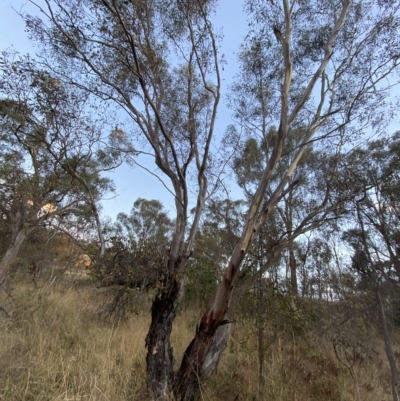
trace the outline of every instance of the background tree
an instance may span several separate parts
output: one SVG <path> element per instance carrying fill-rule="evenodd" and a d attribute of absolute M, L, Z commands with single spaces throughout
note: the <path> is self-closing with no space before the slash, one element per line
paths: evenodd
<path fill-rule="evenodd" d="M 98 203 L 104 193 L 112 188 L 110 180 L 100 175 L 101 171 L 115 165 L 115 153 L 109 155 L 107 160 L 100 154 L 96 153 L 96 144 L 101 138 L 101 127 L 92 122 L 86 113 L 87 99 L 50 76 L 47 72 L 38 68 L 33 61 L 28 58 L 23 59 L 4 53 L 2 59 L 0 85 L 2 100 L 0 105 L 1 141 L 0 168 L 2 184 L 0 208 L 6 228 L 5 237 L 5 246 L 1 264 L 1 274 L 4 279 L 17 255 L 21 245 L 36 228 L 45 226 L 67 231 L 64 223 L 68 215 L 82 216 L 94 216 L 97 227 L 101 228 Z M 101 249 L 104 245 L 104 241 L 100 241 Z"/>
<path fill-rule="evenodd" d="M 160 269 L 168 255 L 168 247 L 172 233 L 173 224 L 163 206 L 158 200 L 148 200 L 140 198 L 135 201 L 130 214 L 122 213 L 117 214 L 116 221 L 105 226 L 104 235 L 107 244 L 101 268 L 97 273 L 100 286 L 110 289 L 105 292 L 110 294 L 100 306 L 100 312 L 106 319 L 123 320 L 128 318 L 132 310 L 137 310 L 138 304 L 143 297 L 138 295 L 138 289 L 143 290 L 153 289 L 163 273 Z"/>
<path fill-rule="evenodd" d="M 107 237 L 111 246 L 107 247 L 107 261 L 103 269 L 101 277 L 104 285 L 112 285 L 116 284 L 133 288 L 140 288 L 153 287 L 162 274 L 159 270 L 163 262 L 168 256 L 168 247 L 173 225 L 162 205 L 159 201 L 139 198 L 134 203 L 130 214 L 118 213 L 116 223 L 108 229 Z"/>
<path fill-rule="evenodd" d="M 354 228 L 345 232 L 344 237 L 353 250 L 352 259 L 352 268 L 360 275 L 360 290 L 371 292 L 378 310 L 381 331 L 384 340 L 386 353 L 390 368 L 392 385 L 392 395 L 394 401 L 399 400 L 399 391 L 398 387 L 399 375 L 395 359 L 388 323 L 386 301 L 396 296 L 396 286 L 399 280 L 398 257 L 399 215 L 398 211 L 399 187 L 399 137 L 397 132 L 391 137 L 370 143 L 367 149 L 360 151 L 354 156 L 363 160 L 352 172 L 353 179 L 359 181 L 365 188 L 363 195 L 354 201 L 352 210 L 354 214 L 355 224 Z M 371 182 L 375 185 L 367 190 L 366 183 Z"/>
<path fill-rule="evenodd" d="M 197 301 L 200 307 L 207 305 L 215 290 L 216 283 L 220 281 L 226 264 L 233 246 L 238 239 L 243 218 L 243 210 L 244 202 L 240 200 L 233 201 L 228 198 L 222 199 L 216 197 L 210 199 L 204 211 L 199 228 L 199 232 L 197 235 L 193 255 L 189 263 L 187 270 L 188 283 L 185 291 L 189 302 Z"/>

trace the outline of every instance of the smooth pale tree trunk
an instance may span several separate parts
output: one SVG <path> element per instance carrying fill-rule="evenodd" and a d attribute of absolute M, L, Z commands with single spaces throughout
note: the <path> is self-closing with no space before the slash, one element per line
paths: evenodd
<path fill-rule="evenodd" d="M 245 254 L 242 250 L 243 242 L 237 244 L 233 253 L 231 260 L 217 291 L 213 306 L 204 314 L 198 327 L 194 338 L 188 347 L 185 352 L 179 369 L 177 373 L 174 389 L 174 393 L 177 400 L 186 401 L 194 400 L 202 381 L 207 377 L 203 366 L 207 360 L 211 362 L 210 366 L 216 367 L 221 357 L 223 350 L 222 345 L 225 347 L 229 337 L 230 328 L 224 328 L 232 322 L 230 315 L 234 313 L 229 307 L 231 297 L 233 289 L 233 281 L 243 260 Z"/>
<path fill-rule="evenodd" d="M 7 250 L 3 256 L 1 261 L 0 270 L 0 284 L 4 283 L 10 271 L 10 268 L 15 261 L 17 257 L 19 251 L 22 245 L 31 232 L 33 231 L 34 227 L 30 227 L 28 228 L 24 228 L 20 230 L 15 232 L 11 239 L 10 243 Z"/>
<path fill-rule="evenodd" d="M 200 384 L 217 366 L 228 341 L 231 329 L 231 322 L 221 322 L 216 319 L 206 321 L 203 316 L 201 325 L 197 331 L 195 337 L 186 350 L 179 370 L 177 373 L 174 388 L 174 393 L 177 400 L 186 401 L 194 400 L 199 388 Z"/>
<path fill-rule="evenodd" d="M 230 321 L 225 324 L 221 326 L 217 329 L 213 339 L 213 341 L 205 357 L 203 364 L 203 373 L 205 378 L 209 377 L 217 368 L 220 361 L 223 353 L 226 348 L 232 329 L 233 325 Z"/>
<path fill-rule="evenodd" d="M 182 400 L 186 401 L 195 399 L 198 389 L 199 383 L 207 378 L 216 370 L 228 343 L 234 323 L 233 318 L 238 305 L 241 298 L 252 285 L 253 280 L 249 280 L 238 287 L 233 288 L 228 310 L 224 318 L 219 323 L 212 322 L 207 328 L 204 315 L 202 319 L 202 323 L 196 331 L 196 336 L 186 350 L 179 370 L 176 376 L 174 390 L 174 394 L 177 400 Z M 266 266 L 270 266 L 274 260 L 273 256 L 262 269 L 261 274 L 266 270 Z M 192 363 L 198 363 L 198 369 L 194 371 Z M 279 254 L 283 247 L 280 247 L 276 254 Z M 204 328 L 206 333 L 201 334 L 200 331 Z M 254 278 L 259 279 L 261 275 L 257 274 Z M 264 354 L 259 362 L 263 363 Z M 214 329 L 212 323 L 219 327 Z"/>
<path fill-rule="evenodd" d="M 207 312 L 202 318 L 201 322 L 196 331 L 195 337 L 186 350 L 179 370 L 176 375 L 174 390 L 175 400 L 189 401 L 194 399 L 197 393 L 201 382 L 205 380 L 216 369 L 228 342 L 233 325 L 233 318 L 241 298 L 248 290 L 254 286 L 256 280 L 260 277 L 258 273 L 249 279 L 233 288 L 231 275 L 232 271 L 228 268 L 220 285 L 212 309 Z M 283 249 L 284 245 L 277 247 L 260 271 L 261 275 L 269 268 Z M 234 261 L 239 263 L 242 254 L 238 245 Z M 235 266 L 231 259 L 230 269 Z"/>

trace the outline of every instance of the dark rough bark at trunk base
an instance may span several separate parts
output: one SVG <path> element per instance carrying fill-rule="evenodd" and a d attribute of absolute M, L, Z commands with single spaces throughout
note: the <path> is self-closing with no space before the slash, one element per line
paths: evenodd
<path fill-rule="evenodd" d="M 180 289 L 180 283 L 173 279 L 171 283 L 168 287 L 160 289 L 153 302 L 151 312 L 151 324 L 146 339 L 147 356 L 146 357 L 147 367 L 148 387 L 150 395 L 154 400 L 169 400 L 172 393 L 173 371 L 173 354 L 170 342 L 170 336 L 173 322 L 176 316 L 177 310 L 177 301 Z"/>

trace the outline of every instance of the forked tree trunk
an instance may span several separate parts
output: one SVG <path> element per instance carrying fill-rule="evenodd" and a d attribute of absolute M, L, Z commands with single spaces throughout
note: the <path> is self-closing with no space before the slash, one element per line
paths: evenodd
<path fill-rule="evenodd" d="M 292 67 L 290 43 L 291 37 L 291 15 L 292 9 L 289 5 L 289 1 L 285 0 L 283 4 L 285 17 L 285 34 L 275 27 L 274 32 L 277 39 L 281 44 L 284 61 L 284 76 L 281 88 L 281 116 L 272 151 L 266 167 L 263 172 L 256 191 L 251 202 L 241 236 L 235 247 L 211 308 L 203 316 L 194 338 L 185 352 L 180 368 L 176 375 L 174 386 L 174 395 L 176 400 L 186 401 L 193 400 L 198 392 L 201 383 L 209 371 L 204 368 L 207 363 L 215 367 L 223 350 L 221 347 L 225 344 L 229 335 L 231 321 L 229 317 L 231 310 L 233 284 L 245 257 L 254 239 L 258 234 L 267 217 L 285 193 L 291 177 L 309 142 L 318 128 L 325 96 L 322 96 L 320 104 L 313 120 L 296 151 L 283 179 L 270 196 L 269 200 L 265 202 L 265 196 L 272 176 L 281 157 L 286 136 L 290 126 L 309 99 L 319 78 L 323 75 L 332 55 L 333 44 L 343 24 L 350 6 L 350 0 L 343 0 L 341 12 L 324 47 L 324 57 L 308 84 L 302 96 L 290 113 L 289 110 L 289 94 L 292 78 Z M 155 329 L 154 338 L 148 339 L 148 354 L 150 359 L 155 359 L 152 353 L 164 352 L 169 365 L 172 365 L 172 354 L 168 336 L 173 319 L 168 318 L 176 315 L 176 308 L 172 305 L 164 305 L 160 302 L 159 308 L 164 311 L 168 320 L 164 325 L 163 319 L 163 313 L 153 308 L 153 322 L 160 318 L 159 328 L 162 332 L 162 337 Z M 157 374 L 165 366 L 158 367 L 148 360 L 149 374 L 153 374 L 151 365 Z M 164 383 L 168 380 L 161 376 Z M 325 77 L 322 85 L 324 89 Z M 155 385 L 153 376 L 152 381 Z"/>
<path fill-rule="evenodd" d="M 183 286 L 181 282 L 171 279 L 171 285 L 159 290 L 153 302 L 151 312 L 151 324 L 146 340 L 147 355 L 146 360 L 147 364 L 148 388 L 153 400 L 193 400 L 198 392 L 200 382 L 209 376 L 216 369 L 229 340 L 232 326 L 232 321 L 230 316 L 225 319 L 213 319 L 214 324 L 205 322 L 203 317 L 201 326 L 197 329 L 195 337 L 186 350 L 179 371 L 174 374 L 173 367 L 173 352 L 170 341 L 170 337 L 173 322 L 177 314 Z M 200 369 L 193 369 L 193 366 L 200 366 Z"/>

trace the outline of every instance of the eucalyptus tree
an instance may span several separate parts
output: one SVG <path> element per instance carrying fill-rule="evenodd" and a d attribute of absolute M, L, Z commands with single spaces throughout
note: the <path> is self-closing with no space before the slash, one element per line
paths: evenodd
<path fill-rule="evenodd" d="M 400 152 L 400 136 L 398 132 L 389 137 L 371 142 L 367 149 L 359 151 L 355 157 L 359 160 L 358 166 L 352 168 L 351 172 L 354 181 L 361 182 L 364 188 L 363 194 L 353 203 L 353 210 L 360 214 L 358 221 L 362 218 L 365 229 L 369 234 L 370 241 L 368 247 L 374 262 L 383 266 L 382 274 L 385 274 L 387 281 L 400 281 L 400 249 L 398 245 L 400 237 L 400 212 L 399 208 L 400 196 L 400 164 L 399 160 Z M 367 183 L 374 183 L 373 187 L 368 187 Z"/>
<path fill-rule="evenodd" d="M 130 213 L 119 213 L 115 221 L 104 225 L 104 236 L 106 244 L 106 249 L 97 273 L 98 285 L 104 288 L 108 288 L 112 291 L 107 291 L 111 296 L 104 298 L 105 302 L 99 306 L 99 311 L 106 319 L 119 320 L 125 320 L 134 309 L 138 308 L 138 299 L 141 299 L 138 290 L 145 291 L 149 289 L 154 289 L 164 273 L 162 269 L 164 263 L 168 256 L 169 243 L 172 234 L 173 224 L 160 201 L 139 198 L 134 202 Z"/>
<path fill-rule="evenodd" d="M 154 246 L 163 246 L 166 248 L 172 228 L 172 223 L 168 216 L 167 212 L 160 201 L 156 200 L 147 200 L 139 197 L 134 203 L 131 211 L 129 215 L 125 213 L 119 213 L 117 216 L 117 223 L 119 227 L 119 230 L 126 230 L 127 234 L 122 237 L 127 237 L 141 244 L 150 243 Z"/>
<path fill-rule="evenodd" d="M 196 384 L 198 372 L 208 373 L 212 364 L 217 363 L 222 347 L 214 347 L 229 330 L 229 317 L 240 293 L 233 285 L 249 249 L 276 205 L 293 187 L 292 176 L 311 141 L 319 139 L 330 153 L 351 139 L 356 139 L 365 127 L 380 120 L 387 106 L 387 96 L 392 83 L 386 79 L 391 76 L 394 84 L 399 62 L 398 20 L 399 14 L 399 2 L 377 2 L 325 1 L 305 2 L 284 0 L 280 2 L 246 1 L 247 10 L 252 18 L 250 35 L 244 51 L 255 52 L 254 58 L 246 59 L 242 68 L 244 80 L 250 87 L 246 95 L 238 97 L 236 103 L 246 114 L 241 122 L 243 131 L 252 136 L 264 139 L 269 148 L 261 176 L 253 194 L 241 237 L 235 247 L 211 308 L 204 314 L 195 339 L 186 353 L 178 378 L 184 382 L 190 379 Z M 272 180 L 283 154 L 290 130 L 302 128 L 303 132 L 293 147 L 291 159 L 279 180 L 272 186 Z M 274 122 L 278 127 L 272 141 L 267 142 L 266 134 Z M 317 208 L 310 214 L 310 218 L 327 210 Z M 251 73 L 254 79 L 245 80 Z M 269 189 L 270 195 L 264 196 Z"/>
<path fill-rule="evenodd" d="M 107 231 L 105 235 L 109 244 L 106 249 L 104 265 L 99 275 L 104 285 L 120 285 L 122 293 L 126 287 L 133 288 L 140 288 L 153 287 L 162 274 L 160 269 L 168 254 L 168 246 L 172 232 L 173 224 L 160 201 L 139 198 L 134 203 L 130 214 L 119 213 L 115 222 Z"/>
<path fill-rule="evenodd" d="M 196 237 L 195 247 L 187 268 L 187 283 L 185 292 L 188 303 L 195 301 L 197 305 L 206 306 L 215 290 L 216 285 L 220 280 L 233 247 L 239 237 L 241 225 L 243 220 L 244 202 L 241 200 L 234 201 L 228 198 L 222 199 L 215 197 L 210 198 L 205 208 L 200 224 L 198 233 Z"/>
<path fill-rule="evenodd" d="M 233 201 L 229 199 L 210 199 L 204 213 L 196 243 L 196 251 L 208 258 L 210 263 L 214 265 L 215 273 L 220 276 L 229 258 L 231 251 L 239 237 L 241 227 L 243 219 L 243 215 L 244 201 L 240 200 Z"/>
<path fill-rule="evenodd" d="M 205 0 L 132 1 L 112 0 L 45 0 L 46 7 L 40 9 L 44 18 L 26 16 L 27 28 L 45 47 L 43 56 L 48 59 L 48 65 L 60 76 L 104 99 L 112 100 L 127 112 L 136 127 L 136 133 L 146 140 L 148 153 L 152 154 L 161 174 L 170 182 L 176 206 L 175 227 L 168 256 L 163 267 L 164 278 L 153 303 L 151 323 L 146 342 L 149 389 L 153 398 L 166 399 L 173 390 L 177 399 L 193 399 L 201 382 L 213 370 L 223 351 L 231 324 L 230 316 L 240 295 L 233 285 L 249 250 L 275 206 L 296 184 L 291 178 L 301 158 L 316 134 L 328 149 L 335 147 L 335 134 L 341 139 L 336 144 L 341 145 L 370 124 L 377 124 L 388 107 L 387 96 L 399 63 L 399 1 L 318 0 L 314 1 L 287 0 L 264 2 L 249 0 L 244 4 L 251 20 L 249 36 L 242 52 L 254 52 L 254 57 L 242 57 L 242 73 L 256 77 L 248 81 L 250 87 L 238 104 L 247 114 L 248 131 L 252 136 L 262 135 L 273 125 L 278 127 L 270 142 L 260 178 L 254 189 L 240 237 L 234 247 L 212 305 L 203 315 L 193 340 L 186 351 L 178 372 L 174 373 L 170 334 L 176 312 L 182 277 L 191 254 L 200 218 L 206 198 L 208 181 L 219 174 L 209 174 L 207 167 L 213 166 L 210 149 L 220 94 L 220 78 L 217 39 L 209 19 L 217 2 Z M 273 186 L 272 179 L 283 154 L 289 131 L 302 128 L 302 133 L 293 145 L 291 160 Z M 252 126 L 250 117 L 254 105 L 262 105 L 262 118 L 255 112 Z M 304 224 L 308 223 L 319 213 L 328 213 L 327 209 L 317 207 Z M 195 200 L 195 213 L 189 218 L 189 202 L 191 195 Z M 295 233 L 299 235 L 304 227 L 300 225 Z"/>
<path fill-rule="evenodd" d="M 101 127 L 92 122 L 85 111 L 87 98 L 67 87 L 44 70 L 39 69 L 34 61 L 4 52 L 2 56 L 0 76 L 0 127 L 1 131 L 0 174 L 2 183 L 0 193 L 0 208 L 4 224 L 8 229 L 6 236 L 7 245 L 2 256 L 0 274 L 5 278 L 11 265 L 15 260 L 22 244 L 37 227 L 53 227 L 66 231 L 65 218 L 73 216 L 93 215 L 100 226 L 98 203 L 102 195 L 111 188 L 109 179 L 100 176 L 100 171 L 114 163 L 116 159 L 106 161 L 102 154 L 96 154 L 95 144 L 102 137 Z"/>
<path fill-rule="evenodd" d="M 335 169 L 328 174 L 327 171 L 320 171 L 322 167 L 317 154 L 310 146 L 291 178 L 291 188 L 276 206 L 274 218 L 266 223 L 263 229 L 263 236 L 264 242 L 270 242 L 263 245 L 266 252 L 275 243 L 287 240 L 288 262 L 290 270 L 290 290 L 294 296 L 298 296 L 297 270 L 295 254 L 295 238 L 291 235 L 306 215 L 320 203 L 328 208 L 332 206 L 330 190 L 330 186 L 326 185 L 325 172 L 329 179 L 334 181 Z M 250 201 L 254 194 L 254 189 L 257 185 L 263 172 L 268 155 L 268 146 L 265 141 L 270 142 L 276 133 L 276 129 L 271 127 L 263 139 L 257 141 L 257 138 L 245 136 L 245 140 L 241 150 L 234 159 L 233 167 L 239 186 L 243 188 L 247 197 Z M 302 134 L 302 129 L 288 132 L 288 138 L 283 151 L 285 154 L 278 164 L 271 181 L 272 185 L 267 190 L 265 196 L 270 196 L 274 185 L 282 179 L 282 177 L 291 161 L 291 154 L 297 138 Z"/>
<path fill-rule="evenodd" d="M 352 266 L 360 275 L 364 290 L 370 290 L 374 296 L 378 311 L 379 320 L 391 373 L 392 395 L 394 401 L 399 400 L 399 374 L 394 355 L 387 316 L 386 299 L 391 299 L 393 290 L 397 287 L 400 277 L 399 261 L 400 215 L 399 211 L 400 191 L 399 159 L 400 147 L 399 132 L 389 137 L 371 142 L 368 148 L 354 156 L 361 161 L 352 171 L 353 179 L 362 182 L 365 188 L 362 195 L 354 201 L 352 210 L 354 214 L 355 225 L 353 229 L 345 233 L 344 237 L 353 249 Z M 372 182 L 376 184 L 371 188 L 367 188 L 364 182 Z"/>
<path fill-rule="evenodd" d="M 170 340 L 172 324 L 177 312 L 177 303 L 185 266 L 191 254 L 210 179 L 207 171 L 221 85 L 217 39 L 210 22 L 210 17 L 215 7 L 215 1 L 136 1 L 104 0 L 58 1 L 45 1 L 45 8 L 41 9 L 49 25 L 35 17 L 25 16 L 28 28 L 46 47 L 49 67 L 54 69 L 62 79 L 73 80 L 76 84 L 103 99 L 112 100 L 126 112 L 135 126 L 136 134 L 146 140 L 146 152 L 151 154 L 161 174 L 169 181 L 168 188 L 172 188 L 176 211 L 175 224 L 167 258 L 161 268 L 163 276 L 153 284 L 159 289 L 152 306 L 152 320 L 146 341 L 149 388 L 154 397 L 162 399 L 167 397 L 172 388 L 173 370 L 173 358 Z M 195 214 L 190 216 L 189 201 L 193 200 L 196 205 Z"/>

